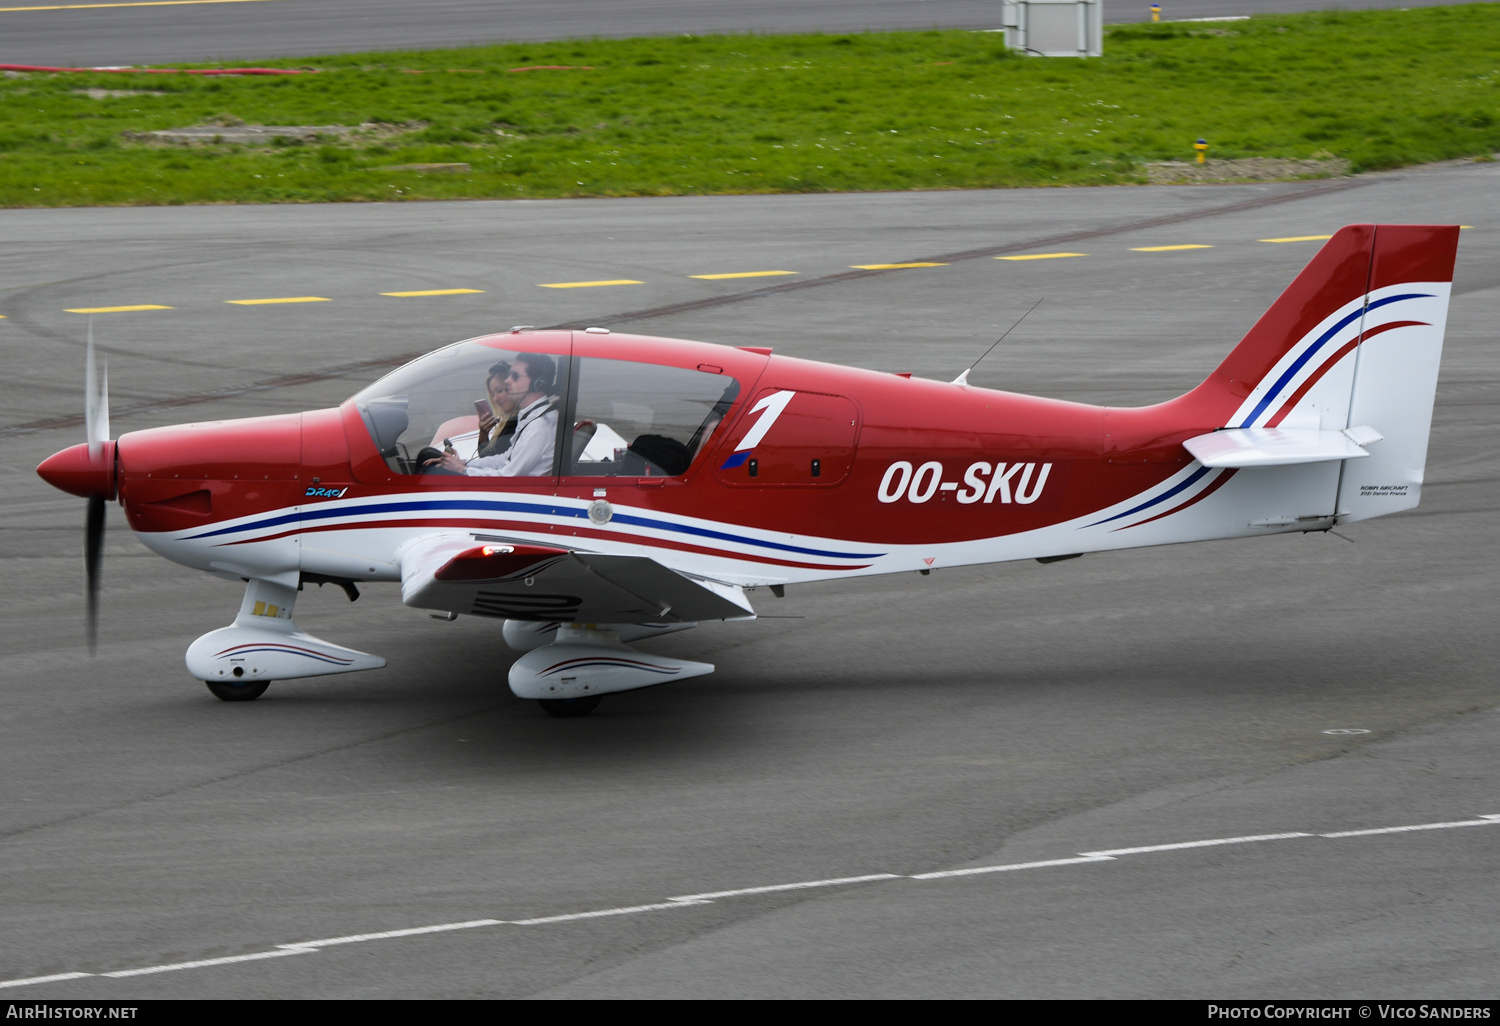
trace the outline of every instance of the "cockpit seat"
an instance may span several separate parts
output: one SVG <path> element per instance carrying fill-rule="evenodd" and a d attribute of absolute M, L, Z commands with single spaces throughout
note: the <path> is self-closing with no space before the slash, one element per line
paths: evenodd
<path fill-rule="evenodd" d="M 688 447 L 681 442 L 663 435 L 653 434 L 644 434 L 637 437 L 630 445 L 627 451 L 657 468 L 666 476 L 675 477 L 685 473 L 691 464 L 692 454 Z"/>

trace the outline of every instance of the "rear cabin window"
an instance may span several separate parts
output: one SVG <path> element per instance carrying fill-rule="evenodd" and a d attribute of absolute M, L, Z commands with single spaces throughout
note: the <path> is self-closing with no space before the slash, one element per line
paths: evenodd
<path fill-rule="evenodd" d="M 620 476 L 681 476 L 706 449 L 739 392 L 739 383 L 727 375 L 658 365 L 597 358 L 574 359 L 573 431 L 561 472 L 565 475 L 589 477 Z"/>

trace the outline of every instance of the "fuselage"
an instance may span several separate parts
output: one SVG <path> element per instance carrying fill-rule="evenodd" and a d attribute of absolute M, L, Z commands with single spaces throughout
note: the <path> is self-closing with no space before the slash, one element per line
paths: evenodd
<path fill-rule="evenodd" d="M 351 580 L 397 580 L 397 553 L 406 540 L 441 530 L 648 556 L 676 569 L 747 586 L 1071 553 L 1134 540 L 1078 537 L 1084 521 L 1161 485 L 1193 462 L 1180 441 L 1222 423 L 1228 396 L 1216 403 L 1184 399 L 1145 409 L 1111 409 L 850 368 L 696 342 L 554 330 L 473 340 L 574 359 L 594 357 L 714 373 L 738 383 L 737 397 L 683 474 L 631 476 L 566 473 L 533 479 L 401 473 L 383 458 L 355 399 L 334 410 L 128 432 L 116 444 L 118 491 L 130 526 L 148 547 L 182 564 L 234 577 L 304 573 Z M 747 455 L 735 447 L 771 410 L 755 408 L 757 398 L 793 392 Z M 608 522 L 590 519 L 589 508 L 601 498 L 612 508 Z"/>

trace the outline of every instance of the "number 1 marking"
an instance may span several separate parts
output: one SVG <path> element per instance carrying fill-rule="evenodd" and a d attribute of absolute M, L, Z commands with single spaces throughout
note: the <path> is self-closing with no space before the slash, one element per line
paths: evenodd
<path fill-rule="evenodd" d="M 760 442 L 779 417 L 795 394 L 795 390 L 782 390 L 762 398 L 752 408 L 750 412 L 765 411 L 756 423 L 736 447 L 735 452 L 751 449 Z"/>

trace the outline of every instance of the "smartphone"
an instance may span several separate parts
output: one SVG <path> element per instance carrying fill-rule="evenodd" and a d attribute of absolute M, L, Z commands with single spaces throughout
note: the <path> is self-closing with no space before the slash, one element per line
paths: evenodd
<path fill-rule="evenodd" d="M 477 414 L 482 419 L 487 415 L 494 417 L 493 411 L 487 398 L 483 398 L 474 400 L 474 406 Z"/>

